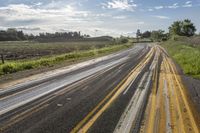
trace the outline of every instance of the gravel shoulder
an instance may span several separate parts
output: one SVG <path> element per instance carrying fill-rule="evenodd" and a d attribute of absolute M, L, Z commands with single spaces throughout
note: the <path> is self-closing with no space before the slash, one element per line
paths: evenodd
<path fill-rule="evenodd" d="M 182 80 L 182 82 L 186 89 L 188 96 L 189 100 L 191 100 L 191 104 L 193 104 L 193 105 L 197 110 L 200 114 L 200 80 L 184 74 L 182 69 L 181 69 L 180 65 L 179 65 L 173 60 L 176 66 L 178 73 L 180 76 Z"/>

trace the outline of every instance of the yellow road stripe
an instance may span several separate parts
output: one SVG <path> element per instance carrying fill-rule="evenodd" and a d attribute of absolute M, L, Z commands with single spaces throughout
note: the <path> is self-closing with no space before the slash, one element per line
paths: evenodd
<path fill-rule="evenodd" d="M 176 110 L 172 110 L 174 111 L 170 114 L 174 113 L 176 115 L 175 122 L 176 124 L 174 129 L 179 132 L 185 132 L 184 129 L 183 117 L 182 117 L 180 105 L 178 99 L 176 89 L 178 89 L 174 86 L 173 86 L 174 88 L 169 87 L 171 88 L 171 94 L 173 90 L 175 96 L 171 97 L 173 100 L 173 104 L 177 105 L 175 106 Z M 170 73 L 166 75 L 166 76 L 168 80 L 169 83 L 170 81 L 173 82 L 172 79 L 173 81 L 172 74 L 170 72 L 170 68 L 167 61 L 166 56 L 164 59 L 165 67 L 166 67 L 168 71 L 166 71 Z M 173 84 L 172 82 L 171 84 Z M 173 120 L 172 118 L 171 120 Z"/>
<path fill-rule="evenodd" d="M 179 81 L 173 66 L 172 67 L 172 62 L 167 58 L 168 63 L 171 68 L 177 84 L 178 84 L 179 90 L 181 94 L 182 97 L 181 97 L 186 107 L 187 113 L 189 114 L 190 122 L 191 120 L 191 125 L 195 133 L 198 133 L 199 131 L 196 123 L 194 119 L 194 117 L 191 111 L 186 97 L 183 91 L 183 87 L 181 87 L 181 85 L 180 81 Z"/>
<path fill-rule="evenodd" d="M 163 56 L 163 60 L 161 65 L 161 69 L 165 68 L 165 74 L 159 73 L 160 75 L 160 79 L 165 78 L 167 81 L 168 86 L 167 88 L 169 93 L 170 107 L 169 105 L 170 110 L 171 124 L 172 132 L 179 132 L 183 133 L 190 132 L 199 133 L 200 127 L 199 129 L 198 121 L 195 121 L 195 118 L 193 113 L 192 112 L 184 90 L 185 89 L 182 83 L 181 79 L 179 75 L 176 75 L 177 69 L 176 71 L 176 67 L 171 60 L 167 55 L 167 54 L 162 47 L 158 46 L 161 51 Z M 162 102 L 163 98 L 161 96 L 161 100 L 155 93 L 155 86 L 153 86 L 153 89 L 151 95 L 149 99 L 149 103 L 150 105 L 148 111 L 149 114 L 147 118 L 144 118 L 148 121 L 145 124 L 145 132 L 151 133 L 154 132 L 166 132 L 165 127 L 166 127 L 165 120 L 166 122 L 165 113 L 164 111 L 163 113 L 164 105 Z M 159 111 L 162 116 L 159 121 L 159 125 L 156 125 L 156 120 L 157 108 L 159 114 Z M 162 91 L 162 86 L 160 83 L 159 87 L 159 91 Z M 157 107 L 156 105 L 160 100 L 160 102 Z M 160 130 L 154 130 L 158 128 Z"/>
<path fill-rule="evenodd" d="M 150 105 L 151 103 L 150 107 L 149 112 L 150 117 L 149 115 L 147 122 L 147 126 L 145 130 L 150 133 L 154 132 L 154 125 L 153 125 L 155 121 L 156 113 L 156 107 L 157 109 L 156 105 L 157 99 L 156 91 L 158 86 L 157 87 L 158 78 L 157 80 L 158 72 L 157 68 L 158 68 L 157 66 L 155 69 L 155 80 L 154 80 L 152 89 L 151 96 L 150 95 L 151 100 L 149 101 L 151 101 Z M 159 55 L 160 57 L 160 52 Z"/>
<path fill-rule="evenodd" d="M 151 51 L 149 51 L 149 52 L 141 62 L 129 73 L 118 85 L 96 106 L 85 118 L 79 123 L 78 124 L 71 132 L 71 133 L 75 133 L 79 131 L 79 130 L 83 125 L 85 123 L 90 119 L 90 121 L 86 124 L 85 124 L 84 128 L 82 128 L 81 132 L 85 132 L 91 127 L 94 122 L 106 109 L 117 97 L 123 90 L 122 88 L 127 85 L 126 81 L 131 81 L 129 77 L 131 76 L 129 75 L 133 75 L 130 77 L 134 77 L 132 76 L 136 74 L 134 72 L 142 65 L 144 66 L 148 61 L 153 54 L 154 50 L 155 49 L 151 49 Z M 101 108 L 101 111 L 100 109 L 96 115 L 93 114 L 101 107 L 99 106 L 101 106 L 113 95 L 116 90 L 118 90 L 115 94 L 107 103 L 107 104 L 103 105 L 105 106 Z M 94 115 L 93 117 L 91 116 Z M 89 118 L 92 117 L 91 119 Z"/>

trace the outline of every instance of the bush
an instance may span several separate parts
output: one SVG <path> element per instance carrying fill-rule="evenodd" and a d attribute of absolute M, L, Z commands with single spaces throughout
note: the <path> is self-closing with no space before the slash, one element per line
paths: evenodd
<path fill-rule="evenodd" d="M 15 64 L 11 63 L 12 64 L 7 64 L 3 65 L 2 70 L 2 72 L 6 74 L 11 73 L 17 72 L 17 68 L 16 68 Z"/>
<path fill-rule="evenodd" d="M 33 69 L 34 67 L 34 63 L 30 63 L 32 62 L 28 63 L 24 63 L 22 64 L 23 70 Z"/>
<path fill-rule="evenodd" d="M 51 66 L 52 62 L 52 61 L 47 59 L 43 59 L 39 61 L 40 66 Z"/>
<path fill-rule="evenodd" d="M 127 43 L 128 41 L 128 39 L 127 38 L 123 38 L 122 40 L 121 38 L 121 43 Z"/>

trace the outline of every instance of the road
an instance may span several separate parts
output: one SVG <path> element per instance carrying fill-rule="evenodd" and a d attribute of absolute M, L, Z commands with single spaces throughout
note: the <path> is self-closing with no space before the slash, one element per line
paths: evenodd
<path fill-rule="evenodd" d="M 1 85 L 0 94 L 0 132 L 5 133 L 66 133 L 87 132 L 104 133 L 115 132 L 119 133 L 140 132 L 199 132 L 199 124 L 194 116 L 194 112 L 188 99 L 180 78 L 177 74 L 176 67 L 163 48 L 154 44 L 138 44 L 132 48 L 111 55 L 88 61 L 75 65 L 43 74 L 17 82 L 6 85 Z"/>
<path fill-rule="evenodd" d="M 160 63 L 160 67 L 156 81 L 154 81 L 154 83 L 158 82 L 159 84 L 153 86 L 152 88 L 152 92 L 148 102 L 149 106 L 146 111 L 145 121 L 143 127 L 143 131 L 146 132 L 165 132 L 169 133 L 174 132 L 189 133 L 189 132 L 193 133 L 197 133 L 200 132 L 199 121 L 199 116 L 198 114 L 193 107 L 192 104 L 191 100 L 188 95 L 185 87 L 178 72 L 177 68 L 166 52 L 162 47 L 159 47 L 159 52 L 162 58 L 162 62 Z"/>

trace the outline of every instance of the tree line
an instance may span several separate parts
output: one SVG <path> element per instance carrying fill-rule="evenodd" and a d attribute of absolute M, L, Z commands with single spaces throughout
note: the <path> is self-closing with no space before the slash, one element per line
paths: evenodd
<path fill-rule="evenodd" d="M 85 34 L 83 35 L 82 36 L 80 32 L 63 32 L 47 33 L 40 33 L 39 35 L 27 34 L 26 34 L 22 31 L 18 31 L 17 29 L 13 28 L 9 28 L 6 30 L 1 30 L 0 33 L 0 41 L 24 41 L 28 40 L 45 41 L 58 41 L 73 40 L 77 40 L 90 37 L 90 36 Z"/>
<path fill-rule="evenodd" d="M 195 35 L 196 29 L 196 28 L 193 23 L 188 19 L 186 19 L 182 21 L 177 21 L 173 22 L 171 26 L 168 28 L 169 30 L 168 32 L 164 32 L 166 31 L 159 29 L 160 30 L 146 31 L 142 33 L 141 34 L 140 30 L 137 30 L 136 35 L 137 38 L 148 38 L 152 40 L 153 41 L 165 41 L 169 39 L 170 38 L 174 38 L 176 36 L 185 36 L 189 37 Z"/>

